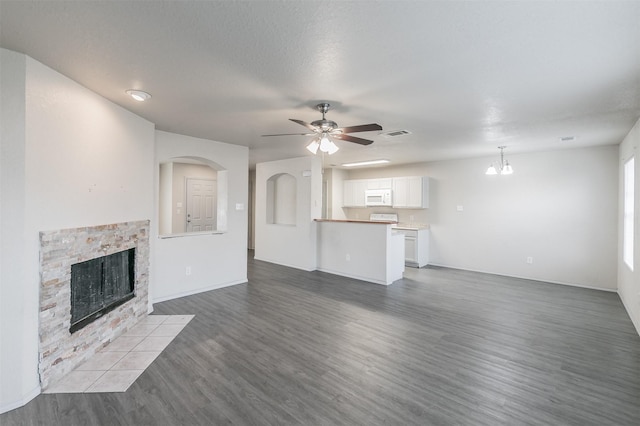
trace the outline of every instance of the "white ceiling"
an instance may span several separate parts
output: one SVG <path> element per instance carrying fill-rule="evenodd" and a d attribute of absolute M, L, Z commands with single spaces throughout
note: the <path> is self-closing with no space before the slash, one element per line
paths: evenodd
<path fill-rule="evenodd" d="M 473 1 L 72 1 L 0 1 L 0 46 L 28 55 L 156 124 L 157 129 L 250 147 L 250 163 L 310 155 L 305 149 L 308 136 L 265 137 L 261 134 L 306 132 L 305 128 L 287 120 L 293 118 L 309 122 L 321 118 L 314 104 L 328 100 L 333 106 L 327 117 L 342 126 L 379 122 L 385 131 L 408 130 L 412 134 L 391 139 L 374 132 L 353 134 L 376 141 L 367 147 L 337 140 L 341 150 L 325 160 L 325 165 L 379 158 L 405 163 L 500 154 L 496 146 L 507 145 L 505 154 L 620 143 L 640 115 L 640 1 Z M 146 90 L 154 97 L 140 104 L 124 95 L 129 88 Z M 559 142 L 563 136 L 576 136 L 575 141 Z"/>

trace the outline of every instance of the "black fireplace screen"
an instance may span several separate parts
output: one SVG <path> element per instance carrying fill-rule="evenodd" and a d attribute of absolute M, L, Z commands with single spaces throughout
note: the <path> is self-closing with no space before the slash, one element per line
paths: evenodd
<path fill-rule="evenodd" d="M 77 331 L 103 315 L 134 297 L 135 271 L 135 249 L 131 249 L 106 256 L 75 264 L 71 266 L 71 320 L 70 333 Z"/>

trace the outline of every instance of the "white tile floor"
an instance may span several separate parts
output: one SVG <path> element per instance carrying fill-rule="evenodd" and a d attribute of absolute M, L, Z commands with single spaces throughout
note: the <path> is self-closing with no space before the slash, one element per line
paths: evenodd
<path fill-rule="evenodd" d="M 116 339 L 59 381 L 48 388 L 42 393 L 73 393 L 96 392 L 125 392 L 144 371 L 192 319 L 195 315 L 149 315 L 133 327 L 130 331 Z"/>

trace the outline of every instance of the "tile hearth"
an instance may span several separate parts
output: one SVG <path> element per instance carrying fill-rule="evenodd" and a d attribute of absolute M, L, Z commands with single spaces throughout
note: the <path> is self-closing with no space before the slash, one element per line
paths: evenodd
<path fill-rule="evenodd" d="M 161 353 L 189 322 L 195 315 L 149 315 L 138 323 L 129 331 L 116 339 L 93 356 L 43 392 L 48 394 L 55 393 L 85 393 L 108 392 L 125 392 L 145 370 Z"/>

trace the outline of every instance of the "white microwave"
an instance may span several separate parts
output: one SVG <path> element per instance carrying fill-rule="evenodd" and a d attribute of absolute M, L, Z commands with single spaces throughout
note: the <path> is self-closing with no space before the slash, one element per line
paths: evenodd
<path fill-rule="evenodd" d="M 372 189 L 365 191 L 365 206 L 392 206 L 392 189 Z"/>

